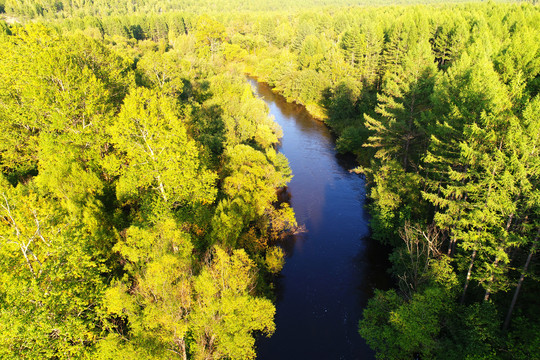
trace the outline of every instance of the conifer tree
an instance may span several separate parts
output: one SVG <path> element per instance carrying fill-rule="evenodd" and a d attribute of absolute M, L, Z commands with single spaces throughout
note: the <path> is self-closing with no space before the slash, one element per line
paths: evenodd
<path fill-rule="evenodd" d="M 404 169 L 418 169 L 419 158 L 426 146 L 424 118 L 422 114 L 430 108 L 430 96 L 433 88 L 436 69 L 434 68 L 428 44 L 425 42 L 420 44 L 406 56 L 399 71 L 394 74 L 389 74 L 383 86 L 383 91 L 378 97 L 378 106 L 376 110 L 379 116 L 378 120 L 365 114 L 366 127 L 374 133 L 363 146 L 377 148 L 375 156 L 382 160 L 395 159 L 401 162 Z"/>

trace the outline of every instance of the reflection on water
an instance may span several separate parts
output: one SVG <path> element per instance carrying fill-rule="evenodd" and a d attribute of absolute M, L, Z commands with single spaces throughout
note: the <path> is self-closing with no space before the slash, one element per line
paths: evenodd
<path fill-rule="evenodd" d="M 386 287 L 387 252 L 369 238 L 368 219 L 364 209 L 365 193 L 364 179 L 348 170 L 355 167 L 353 158 L 337 155 L 334 149 L 334 138 L 326 126 L 309 115 L 302 106 L 286 102 L 284 98 L 273 93 L 268 86 L 250 79 L 254 91 L 266 102 L 275 121 L 282 127 L 284 136 L 278 149 L 288 158 L 294 176 L 287 190 L 299 224 L 305 225 L 307 231 L 284 241 L 283 246 L 287 255 L 287 261 L 277 284 L 276 322 L 277 330 L 272 337 L 258 341 L 258 358 L 268 360 L 305 359 L 373 359 L 373 353 L 358 334 L 357 329 L 362 310 L 375 287 Z"/>

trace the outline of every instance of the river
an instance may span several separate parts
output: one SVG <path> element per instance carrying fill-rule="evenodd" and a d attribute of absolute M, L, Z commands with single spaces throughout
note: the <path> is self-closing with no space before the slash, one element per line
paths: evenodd
<path fill-rule="evenodd" d="M 279 149 L 288 159 L 294 176 L 288 188 L 288 193 L 299 224 L 305 225 L 307 231 L 287 241 L 283 246 L 287 254 L 286 263 L 276 285 L 277 298 L 276 331 L 272 338 L 258 340 L 258 360 L 374 359 L 374 354 L 358 334 L 358 324 L 362 311 L 375 288 L 385 288 L 389 285 L 386 270 L 388 266 L 387 253 L 369 237 L 368 216 L 364 207 L 366 192 L 364 178 L 348 171 L 355 166 L 352 158 L 338 155 L 334 149 L 335 141 L 328 128 L 321 122 L 311 117 L 303 106 L 287 102 L 282 96 L 274 94 L 268 85 L 249 79 L 255 93 L 267 103 L 271 115 L 284 131 Z"/>

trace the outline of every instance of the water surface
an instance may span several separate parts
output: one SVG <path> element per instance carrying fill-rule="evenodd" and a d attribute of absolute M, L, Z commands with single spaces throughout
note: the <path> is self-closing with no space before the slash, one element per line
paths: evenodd
<path fill-rule="evenodd" d="M 250 79 L 253 89 L 269 106 L 270 114 L 282 128 L 284 134 L 279 149 L 288 159 L 294 176 L 288 188 L 291 205 L 294 209 L 299 224 L 305 225 L 307 232 L 295 236 L 283 245 L 287 254 L 286 263 L 277 284 L 276 323 L 277 329 L 272 337 L 258 341 L 258 359 L 268 360 L 307 359 L 373 359 L 374 355 L 358 333 L 358 321 L 369 297 L 373 294 L 373 287 L 386 287 L 387 254 L 369 238 L 368 219 L 364 206 L 365 198 L 365 184 L 362 177 L 348 171 L 355 166 L 351 158 L 338 156 L 334 148 L 334 139 L 328 128 L 321 122 L 311 117 L 304 107 L 287 102 L 282 96 L 274 94 L 268 86 Z"/>

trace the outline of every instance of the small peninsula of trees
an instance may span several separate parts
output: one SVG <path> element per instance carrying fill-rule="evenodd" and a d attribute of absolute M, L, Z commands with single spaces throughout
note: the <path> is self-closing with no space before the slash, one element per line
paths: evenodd
<path fill-rule="evenodd" d="M 228 2 L 200 3 L 173 1 L 0 1 L 0 13 L 16 20 L 13 24 L 0 23 L 0 357 L 8 359 L 120 358 L 247 359 L 256 357 L 254 335 L 274 332 L 271 281 L 283 264 L 283 252 L 274 242 L 295 226 L 293 209 L 277 202 L 276 189 L 285 186 L 292 176 L 286 159 L 275 150 L 281 131 L 268 117 L 263 101 L 255 98 L 243 74 L 253 74 L 290 100 L 301 104 L 335 131 L 337 150 L 355 154 L 369 185 L 372 236 L 390 247 L 395 290 L 375 291 L 359 324 L 359 331 L 380 359 L 540 359 L 540 290 L 538 260 L 540 225 L 540 11 L 537 5 L 500 3 L 346 7 L 344 1 L 311 2 L 264 7 L 262 12 L 245 5 L 241 12 L 223 11 Z"/>

